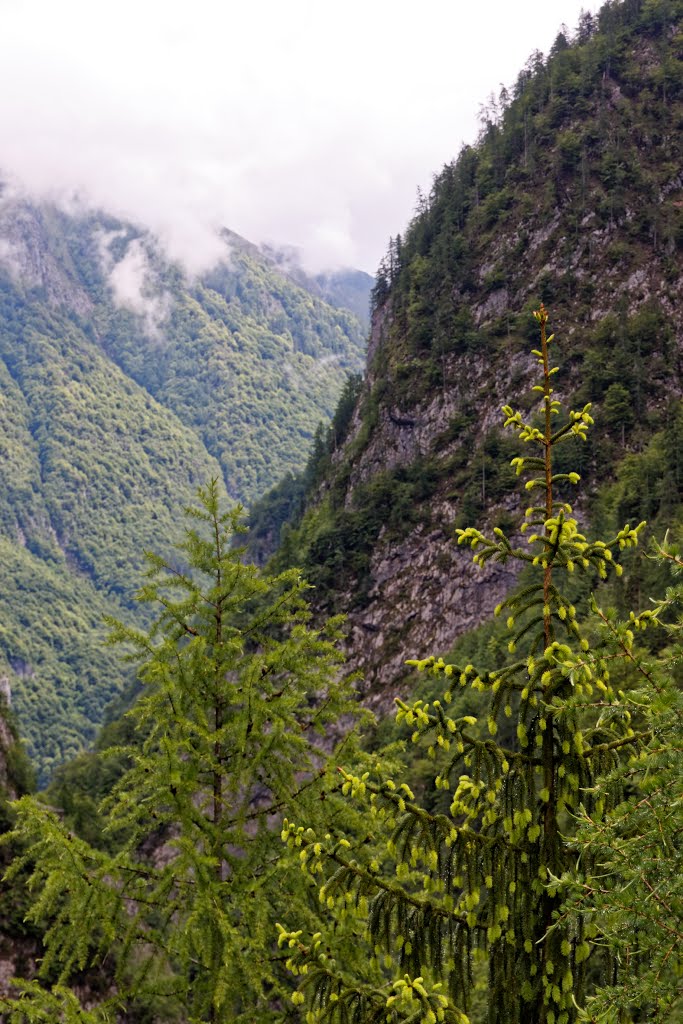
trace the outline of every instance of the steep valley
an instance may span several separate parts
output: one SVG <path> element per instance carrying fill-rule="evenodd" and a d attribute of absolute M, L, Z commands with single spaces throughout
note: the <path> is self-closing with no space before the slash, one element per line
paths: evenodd
<path fill-rule="evenodd" d="M 0 535 L 7 577 L 0 596 L 0 675 L 41 778 L 93 740 L 108 703 L 133 683 L 134 675 L 105 644 L 105 615 L 132 621 L 146 550 L 168 556 L 182 529 L 181 514 L 203 482 L 219 477 L 232 501 L 250 502 L 285 472 L 301 467 L 317 424 L 330 416 L 347 374 L 359 370 L 364 346 L 363 327 L 352 313 L 325 304 L 320 285 L 296 268 L 296 281 L 259 249 L 233 233 L 224 231 L 225 260 L 199 279 L 168 260 L 154 238 L 140 228 L 105 215 L 34 204 L 8 190 L 0 199 Z M 364 277 L 355 279 L 354 302 Z"/>

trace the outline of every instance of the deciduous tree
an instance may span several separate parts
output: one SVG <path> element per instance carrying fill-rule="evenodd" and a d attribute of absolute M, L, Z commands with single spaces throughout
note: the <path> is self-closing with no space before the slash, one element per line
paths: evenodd
<path fill-rule="evenodd" d="M 30 919 L 45 926 L 44 986 L 31 983 L 9 1009 L 11 1021 L 114 1021 L 119 1006 L 131 1021 L 137 1004 L 165 1021 L 226 1022 L 278 1019 L 290 984 L 275 944 L 275 919 L 294 907 L 311 921 L 300 872 L 283 872 L 279 826 L 283 813 L 324 819 L 327 761 L 322 741 L 342 715 L 354 714 L 356 703 L 349 682 L 340 681 L 339 621 L 331 621 L 321 630 L 310 628 L 304 583 L 295 569 L 270 579 L 243 561 L 232 541 L 241 513 L 221 511 L 216 482 L 200 491 L 176 564 L 150 555 L 150 572 L 138 598 L 158 611 L 148 633 L 114 623 L 112 641 L 127 646 L 130 657 L 141 661 L 142 694 L 129 714 L 145 727 L 142 745 L 129 751 L 133 762 L 106 802 L 107 827 L 120 839 L 115 854 L 96 849 L 66 830 L 50 809 L 31 797 L 18 801 L 15 834 L 28 851 L 10 869 L 11 876 L 30 863 L 34 898 Z M 113 1002 L 87 1013 L 68 985 L 83 972 L 100 967 L 111 976 Z"/>

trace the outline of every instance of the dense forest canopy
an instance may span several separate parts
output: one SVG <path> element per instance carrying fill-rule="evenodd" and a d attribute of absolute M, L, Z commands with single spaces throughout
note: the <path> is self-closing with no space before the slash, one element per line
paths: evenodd
<path fill-rule="evenodd" d="M 260 250 L 232 233 L 225 233 L 225 262 L 199 280 L 168 261 L 154 239 L 140 229 L 105 215 L 69 213 L 9 197 L 0 201 L 0 477 L 0 537 L 8 578 L 0 596 L 0 672 L 11 692 L 13 706 L 43 782 L 57 764 L 77 755 L 94 737 L 109 703 L 133 684 L 133 677 L 103 645 L 102 616 L 134 618 L 141 613 L 134 600 L 144 549 L 170 553 L 177 538 L 178 519 L 202 482 L 220 475 L 233 499 L 251 500 L 286 471 L 301 468 L 318 422 L 331 416 L 346 375 L 360 367 L 365 338 L 359 321 L 348 311 L 325 304 L 322 286 L 299 271 L 294 281 Z M 343 273 L 334 278 L 339 302 L 347 292 Z M 351 299 L 356 302 L 363 282 L 352 277 Z"/>

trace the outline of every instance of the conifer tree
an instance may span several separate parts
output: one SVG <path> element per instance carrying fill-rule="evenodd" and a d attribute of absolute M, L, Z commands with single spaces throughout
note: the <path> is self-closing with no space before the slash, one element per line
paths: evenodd
<path fill-rule="evenodd" d="M 533 390 L 540 396 L 539 416 L 528 420 L 506 405 L 504 426 L 516 432 L 526 451 L 512 461 L 533 499 L 520 527 L 526 543 L 495 528 L 491 536 L 474 527 L 458 531 L 460 543 L 472 545 L 476 562 L 518 562 L 524 569 L 521 584 L 496 611 L 508 613 L 510 659 L 504 667 L 489 672 L 431 657 L 411 662 L 417 669 L 445 679 L 443 699 L 398 703 L 398 719 L 411 728 L 413 743 L 424 743 L 435 762 L 435 787 L 442 800 L 423 807 L 406 782 L 398 782 L 382 767 L 361 776 L 342 770 L 345 792 L 364 806 L 372 842 L 321 836 L 304 824 L 288 822 L 282 834 L 291 847 L 300 848 L 305 871 L 324 876 L 319 896 L 334 917 L 361 914 L 375 966 L 385 966 L 384 984 L 351 977 L 327 949 L 333 939 L 317 934 L 311 942 L 281 926 L 280 941 L 291 948 L 290 965 L 304 975 L 299 995 L 309 997 L 309 1022 L 465 1022 L 474 984 L 472 966 L 477 951 L 488 960 L 488 1018 L 491 1024 L 573 1024 L 585 999 L 586 973 L 597 934 L 596 923 L 577 906 L 571 914 L 562 915 L 562 879 L 572 870 L 577 853 L 567 836 L 580 806 L 598 816 L 619 800 L 619 784 L 597 790 L 594 782 L 640 752 L 651 737 L 647 722 L 637 728 L 627 700 L 610 684 L 610 652 L 590 651 L 586 622 L 572 602 L 582 583 L 622 573 L 613 553 L 637 543 L 642 526 L 623 528 L 610 542 L 586 540 L 563 493 L 580 480 L 577 473 L 556 473 L 553 462 L 556 447 L 573 438 L 584 439 L 592 421 L 589 404 L 562 420 L 554 392 L 546 309 L 534 313 L 540 329 L 539 379 Z M 457 693 L 471 690 L 489 700 L 486 721 L 459 713 Z"/>
<path fill-rule="evenodd" d="M 562 914 L 590 916 L 611 955 L 621 966 L 614 985 L 612 977 L 589 999 L 582 1020 L 615 1022 L 642 1020 L 672 1024 L 683 1020 L 683 755 L 683 644 L 683 559 L 676 545 L 668 541 L 655 548 L 655 559 L 669 566 L 676 578 L 665 598 L 640 614 L 620 623 L 611 611 L 598 610 L 608 648 L 614 661 L 629 669 L 634 681 L 626 696 L 633 714 L 647 724 L 650 736 L 639 757 L 622 760 L 615 771 L 597 782 L 593 789 L 596 796 L 615 786 L 624 791 L 625 799 L 602 817 L 580 807 L 573 844 L 579 869 L 561 880 L 566 899 Z M 668 643 L 655 654 L 638 646 L 639 629 L 652 622 L 665 629 Z"/>
<path fill-rule="evenodd" d="M 282 875 L 279 827 L 283 813 L 311 815 L 319 821 L 325 807 L 326 757 L 320 741 L 340 715 L 355 714 L 356 705 L 349 682 L 340 682 L 339 620 L 331 620 L 321 631 L 309 627 L 304 583 L 295 569 L 269 579 L 244 562 L 232 539 L 239 526 L 239 511 L 222 512 L 215 481 L 200 493 L 176 565 L 151 555 L 149 573 L 138 599 L 157 610 L 157 618 L 147 633 L 114 622 L 111 642 L 127 644 L 130 659 L 140 660 L 143 692 L 130 713 L 143 728 L 141 745 L 129 751 L 132 763 L 105 804 L 108 826 L 119 840 L 114 854 L 95 849 L 66 830 L 48 806 L 28 797 L 16 803 L 17 825 L 13 834 L 28 851 L 11 866 L 10 877 L 29 864 L 34 902 L 29 918 L 46 926 L 42 984 L 28 983 L 19 999 L 5 1005 L 12 1022 L 62 1021 L 75 1024 L 135 1019 L 136 1005 L 166 1024 L 279 1020 L 291 983 L 275 943 L 274 918 L 294 906 L 308 921 L 307 896 L 299 870 Z M 70 985 L 90 968 L 109 978 L 110 1000 L 84 1010 Z"/>

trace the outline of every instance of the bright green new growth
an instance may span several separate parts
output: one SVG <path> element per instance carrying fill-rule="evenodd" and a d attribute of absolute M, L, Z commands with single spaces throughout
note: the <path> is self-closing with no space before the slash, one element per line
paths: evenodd
<path fill-rule="evenodd" d="M 340 715 L 354 713 L 355 701 L 350 684 L 338 681 L 341 658 L 334 642 L 339 638 L 339 621 L 330 621 L 323 630 L 310 629 L 304 583 L 295 569 L 270 579 L 241 561 L 241 550 L 232 546 L 232 536 L 239 527 L 239 511 L 221 512 L 216 482 L 199 492 L 200 505 L 188 511 L 192 523 L 180 548 L 184 567 L 150 556 L 149 578 L 138 597 L 159 611 L 148 634 L 113 623 L 112 642 L 128 645 L 130 658 L 142 662 L 143 693 L 130 713 L 141 726 L 144 740 L 129 751 L 132 765 L 106 802 L 109 828 L 119 840 L 113 855 L 96 850 L 67 831 L 50 809 L 29 797 L 17 802 L 14 838 L 25 843 L 26 854 L 9 869 L 12 877 L 27 863 L 33 866 L 31 886 L 36 896 L 30 919 L 46 926 L 42 978 L 59 984 L 46 991 L 32 983 L 11 1007 L 11 1021 L 63 1020 L 83 1024 L 117 1019 L 113 1008 L 85 1012 L 69 988 L 79 971 L 101 968 L 115 985 L 116 1001 L 129 1014 L 139 1005 L 166 1022 L 225 1022 L 281 1019 L 282 1002 L 289 999 L 290 979 L 276 950 L 274 921 L 294 906 L 308 924 L 312 919 L 300 872 L 283 875 L 279 823 L 287 812 L 322 821 L 328 761 L 320 742 Z"/>
<path fill-rule="evenodd" d="M 580 807 L 573 845 L 579 855 L 576 873 L 561 880 L 566 899 L 562 914 L 590 914 L 598 925 L 602 941 L 624 968 L 615 979 L 590 998 L 581 1020 L 611 1023 L 644 1019 L 675 1024 L 683 1020 L 683 746 L 683 690 L 681 686 L 683 610 L 683 559 L 677 546 L 667 540 L 655 550 L 655 558 L 669 566 L 677 581 L 646 615 L 665 627 L 668 643 L 656 656 L 638 649 L 636 635 L 645 619 L 632 613 L 626 622 L 617 622 L 612 614 L 598 610 L 609 652 L 629 669 L 634 682 L 626 698 L 632 713 L 645 722 L 650 735 L 646 747 L 637 758 L 622 760 L 616 770 L 596 784 L 594 798 L 600 802 L 605 791 L 616 786 L 625 791 L 626 799 L 601 818 Z"/>
<path fill-rule="evenodd" d="M 611 688 L 607 657 L 589 652 L 589 642 L 571 598 L 573 580 L 584 575 L 601 578 L 620 570 L 613 553 L 637 543 L 643 525 L 624 528 L 609 542 L 586 540 L 559 489 L 579 481 L 576 473 L 554 473 L 553 450 L 570 437 L 584 438 L 592 421 L 588 405 L 556 426 L 560 405 L 553 395 L 546 311 L 536 311 L 542 346 L 534 352 L 540 366 L 540 425 L 505 406 L 505 422 L 532 451 L 513 461 L 535 500 L 523 519 L 522 533 L 530 533 L 524 546 L 495 528 L 492 537 L 475 528 L 459 531 L 459 543 L 470 544 L 480 565 L 490 559 L 523 563 L 528 581 L 497 608 L 508 611 L 513 660 L 499 671 L 478 671 L 473 665 L 455 666 L 433 657 L 410 662 L 419 670 L 444 676 L 448 687 L 441 700 L 398 703 L 398 718 L 411 728 L 413 743 L 425 743 L 436 768 L 435 789 L 453 793 L 449 801 L 430 800 L 431 810 L 421 805 L 405 783 L 398 784 L 380 769 L 361 778 L 343 772 L 345 790 L 367 808 L 375 844 L 319 840 L 313 831 L 289 824 L 286 840 L 308 852 L 303 870 L 327 875 L 319 897 L 336 915 L 353 905 L 367 904 L 366 926 L 377 964 L 387 967 L 384 985 L 369 986 L 350 979 L 297 936 L 292 964 L 308 968 L 301 990 L 310 1000 L 309 1022 L 465 1021 L 474 985 L 472 966 L 477 951 L 488 959 L 488 1016 L 491 1024 L 529 1020 L 539 1024 L 571 1024 L 585 1000 L 586 968 L 598 927 L 576 907 L 572 914 L 560 914 L 559 880 L 573 869 L 576 854 L 565 834 L 581 805 L 597 816 L 619 799 L 619 785 L 595 791 L 594 781 L 645 749 L 650 728 L 636 728 L 627 700 Z M 472 716 L 449 712 L 458 688 L 485 692 L 491 698 L 485 728 Z"/>

